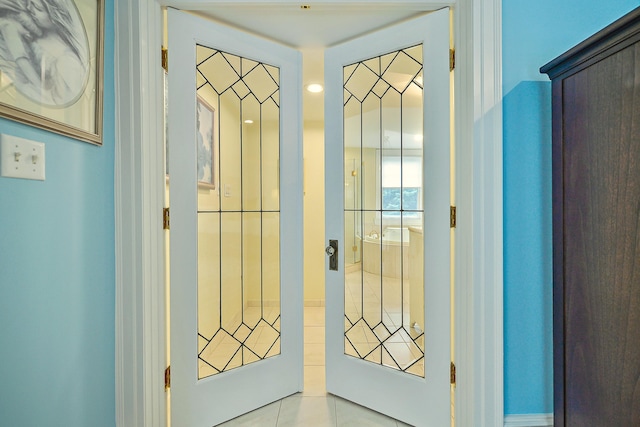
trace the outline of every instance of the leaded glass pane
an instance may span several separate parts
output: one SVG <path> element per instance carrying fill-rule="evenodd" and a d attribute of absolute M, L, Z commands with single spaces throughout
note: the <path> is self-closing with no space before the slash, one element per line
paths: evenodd
<path fill-rule="evenodd" d="M 196 57 L 198 161 L 198 334 L 198 378 L 203 378 L 280 354 L 280 243 L 279 182 L 279 68 L 197 45 Z"/>
<path fill-rule="evenodd" d="M 261 209 L 265 211 L 279 211 L 280 207 L 280 201 L 279 192 L 280 184 L 279 179 L 280 161 L 279 154 L 280 134 L 279 107 L 272 97 L 261 105 L 261 157 L 262 161 L 261 166 L 262 205 Z"/>
<path fill-rule="evenodd" d="M 345 219 L 345 354 L 418 376 L 424 376 L 424 302 L 422 244 L 423 211 L 422 198 L 423 137 L 422 44 L 344 67 L 343 80 L 344 97 Z"/>

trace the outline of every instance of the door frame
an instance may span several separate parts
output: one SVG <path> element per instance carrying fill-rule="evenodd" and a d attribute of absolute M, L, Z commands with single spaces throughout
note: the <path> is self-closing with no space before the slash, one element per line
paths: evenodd
<path fill-rule="evenodd" d="M 116 426 L 166 426 L 167 398 L 164 388 L 166 329 L 164 242 L 161 215 L 164 197 L 164 150 L 161 142 L 163 133 L 161 48 L 163 19 L 160 7 L 169 5 L 189 10 L 203 4 L 229 5 L 267 3 L 299 5 L 299 0 L 115 0 L 115 89 L 116 145 L 115 158 L 116 352 L 115 356 Z M 456 153 L 454 186 L 457 211 L 457 227 L 455 233 L 455 358 L 457 377 L 455 416 L 457 423 L 468 426 L 504 425 L 503 394 L 503 312 L 502 107 L 502 0 L 402 0 L 392 6 L 423 11 L 448 6 L 454 10 L 454 36 L 456 52 L 454 127 Z M 340 4 L 371 4 L 373 0 L 351 0 Z M 333 1 L 307 0 L 307 4 L 335 3 Z M 389 1 L 379 0 L 373 3 L 385 4 Z"/>

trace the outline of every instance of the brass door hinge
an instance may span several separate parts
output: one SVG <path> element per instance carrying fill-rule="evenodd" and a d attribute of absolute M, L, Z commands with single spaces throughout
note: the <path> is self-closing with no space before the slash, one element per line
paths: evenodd
<path fill-rule="evenodd" d="M 169 230 L 170 228 L 170 211 L 168 207 L 167 208 L 163 208 L 163 229 L 165 230 Z"/>
<path fill-rule="evenodd" d="M 454 206 L 450 206 L 450 228 L 456 228 L 457 220 L 457 216 L 456 207 Z"/>
<path fill-rule="evenodd" d="M 165 378 L 165 391 L 169 389 L 171 385 L 171 375 L 170 366 L 168 366 L 165 370 L 164 376 Z"/>
<path fill-rule="evenodd" d="M 451 361 L 450 368 L 450 381 L 451 385 L 456 385 L 456 367 L 454 363 L 452 362 Z"/>
<path fill-rule="evenodd" d="M 161 51 L 161 60 L 162 68 L 166 71 L 164 72 L 168 72 L 168 49 L 166 48 L 162 48 Z"/>
<path fill-rule="evenodd" d="M 453 71 L 455 67 L 455 49 L 451 48 L 449 51 L 449 59 L 450 71 Z"/>

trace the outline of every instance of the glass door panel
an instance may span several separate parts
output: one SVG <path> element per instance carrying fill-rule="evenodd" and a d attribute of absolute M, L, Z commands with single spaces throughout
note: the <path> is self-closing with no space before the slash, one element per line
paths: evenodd
<path fill-rule="evenodd" d="M 279 155 L 280 133 L 280 120 L 279 101 L 278 91 L 261 105 L 261 111 L 262 133 L 261 138 L 262 142 L 261 153 L 261 175 L 262 207 L 265 212 L 274 212 L 278 210 L 280 205 L 280 159 Z"/>
<path fill-rule="evenodd" d="M 274 290 L 274 278 L 279 278 L 279 230 L 275 223 L 279 223 L 279 207 L 277 203 L 277 190 L 263 193 L 261 170 L 267 170 L 267 176 L 278 182 L 278 171 L 269 162 L 279 157 L 278 106 L 274 99 L 279 89 L 279 69 L 232 54 L 198 45 L 196 49 L 197 103 L 198 244 L 198 280 L 198 337 L 199 379 L 223 372 L 279 354 L 280 327 L 278 322 L 280 315 L 279 291 Z M 263 135 L 268 138 L 270 157 L 263 156 Z M 263 122 L 263 105 L 268 100 L 266 115 Z M 264 247 L 273 252 L 267 256 L 262 252 Z M 268 229 L 264 225 L 264 215 L 268 215 Z M 266 203 L 271 210 L 263 209 Z M 269 199 L 265 204 L 264 195 Z"/>
<path fill-rule="evenodd" d="M 343 111 L 344 135 L 344 158 L 349 159 L 358 154 L 376 158 L 376 173 L 367 174 L 367 181 L 362 185 L 374 190 L 376 205 L 366 203 L 363 193 L 352 191 L 348 186 L 355 171 L 345 177 L 345 246 L 355 231 L 355 218 L 366 217 L 363 227 L 365 261 L 359 264 L 359 268 L 346 269 L 346 265 L 353 264 L 353 252 L 349 247 L 345 248 L 345 298 L 345 307 L 361 306 L 360 312 L 346 313 L 345 352 L 350 355 L 408 373 L 424 375 L 424 370 L 413 366 L 424 364 L 424 344 L 419 324 L 411 325 L 409 305 L 403 302 L 408 299 L 411 261 L 416 272 L 423 269 L 422 258 L 409 259 L 410 226 L 421 232 L 423 212 L 420 202 L 422 198 L 422 129 L 423 105 L 421 44 L 344 66 L 343 89 L 348 98 Z M 420 301 L 415 310 L 421 311 Z"/>
<path fill-rule="evenodd" d="M 345 211 L 345 269 L 351 271 L 352 268 L 356 268 L 361 259 L 362 224 L 360 211 L 353 209 L 353 208 L 360 205 L 362 197 L 361 194 L 361 183 L 362 171 L 360 167 L 360 157 L 348 159 L 345 156 L 345 167 L 344 171 L 345 181 L 345 206 L 352 207 Z M 349 154 L 354 156 L 358 156 L 359 152 Z"/>

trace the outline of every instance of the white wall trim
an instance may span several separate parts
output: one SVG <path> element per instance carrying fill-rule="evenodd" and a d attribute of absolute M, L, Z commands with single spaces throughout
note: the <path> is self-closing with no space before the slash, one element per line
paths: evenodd
<path fill-rule="evenodd" d="M 160 64 L 161 29 L 160 8 L 154 0 L 115 0 L 116 155 L 115 159 L 116 289 L 116 426 L 166 426 L 166 409 L 164 388 L 165 348 L 165 313 L 164 242 L 161 218 L 164 194 L 164 157 L 162 139 L 163 124 L 162 109 L 162 71 Z"/>
<path fill-rule="evenodd" d="M 502 27 L 501 0 L 460 0 L 455 10 L 456 84 L 456 200 L 458 223 L 456 230 L 455 349 L 455 362 L 457 367 L 456 410 L 456 424 L 466 426 L 498 426 L 503 424 L 504 413 L 503 370 L 503 308 L 502 129 Z"/>
<path fill-rule="evenodd" d="M 553 414 L 520 414 L 516 415 L 509 415 L 505 416 L 504 427 L 553 427 L 554 424 L 553 419 Z"/>
<path fill-rule="evenodd" d="M 163 199 L 162 86 L 159 53 L 162 37 L 160 4 L 155 0 L 115 0 L 116 148 L 116 425 L 121 426 L 166 426 L 166 398 L 163 386 L 165 359 L 164 243 L 160 221 Z M 458 386 L 456 390 L 456 424 L 467 426 L 498 426 L 504 424 L 503 405 L 502 159 L 501 0 L 459 0 L 454 6 L 454 36 L 457 53 L 456 92 L 456 135 L 457 147 L 456 203 L 458 207 L 458 227 L 456 231 L 456 362 L 458 369 Z M 171 0 L 170 4 L 187 4 L 178 0 Z M 421 0 L 413 0 L 402 4 L 418 4 Z"/>

